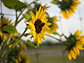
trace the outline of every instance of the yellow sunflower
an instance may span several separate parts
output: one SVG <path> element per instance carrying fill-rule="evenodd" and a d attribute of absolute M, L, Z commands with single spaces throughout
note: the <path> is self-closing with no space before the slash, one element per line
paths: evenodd
<path fill-rule="evenodd" d="M 80 36 L 80 35 L 82 32 L 78 30 L 77 30 L 74 35 L 70 35 L 69 38 L 70 43 L 69 41 L 67 49 L 68 51 L 67 57 L 69 58 L 70 61 L 73 57 L 73 59 L 76 59 L 76 56 L 80 54 L 80 51 L 78 50 L 84 50 L 84 46 L 83 48 L 84 44 L 84 36 Z M 70 41 L 70 40 L 71 40 L 72 41 Z"/>
<path fill-rule="evenodd" d="M 29 56 L 25 55 L 22 55 L 22 59 L 24 60 L 24 63 L 30 63 Z"/>
<path fill-rule="evenodd" d="M 1 30 L 4 26 L 9 25 L 13 26 L 13 23 L 10 22 L 13 20 L 9 20 L 7 17 L 7 20 L 4 16 L 1 20 L 0 18 L 0 28 Z M 0 36 L 6 40 L 8 37 L 9 33 L 6 31 L 4 31 L 0 30 Z M 15 36 L 15 35 L 16 34 L 12 35 Z M 14 38 L 13 36 L 12 38 Z"/>
<path fill-rule="evenodd" d="M 57 17 L 58 16 L 55 16 L 51 18 L 47 21 L 51 23 L 50 27 L 49 25 L 50 30 L 47 31 L 49 34 L 53 32 L 54 31 L 55 32 L 58 28 L 58 26 L 56 22 L 57 20 L 58 22 Z"/>
<path fill-rule="evenodd" d="M 67 19 L 71 17 L 69 16 L 74 14 L 72 13 L 75 13 L 75 8 L 77 11 L 77 6 L 82 2 L 80 2 L 77 0 L 65 0 L 67 1 L 63 1 L 60 6 L 61 10 L 62 10 L 61 13 L 63 16 L 63 17 Z"/>
<path fill-rule="evenodd" d="M 44 39 L 45 39 L 45 36 L 44 35 L 46 31 L 50 29 L 51 28 L 47 27 L 51 25 L 51 23 L 47 22 L 48 20 L 46 16 L 46 12 L 45 14 L 46 9 L 42 9 L 41 6 L 37 12 L 36 13 L 36 17 L 32 11 L 30 11 L 31 19 L 33 20 L 29 21 L 29 25 L 26 27 L 28 28 L 32 31 L 30 32 L 33 36 L 33 41 L 34 43 L 39 42 L 37 43 L 41 44 L 41 38 Z"/>

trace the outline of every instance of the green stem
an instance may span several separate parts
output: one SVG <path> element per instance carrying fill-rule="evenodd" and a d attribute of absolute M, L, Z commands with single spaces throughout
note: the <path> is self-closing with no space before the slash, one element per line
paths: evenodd
<path fill-rule="evenodd" d="M 17 18 L 19 18 L 23 12 L 26 8 L 22 10 Z"/>
<path fill-rule="evenodd" d="M 22 17 L 16 24 L 15 26 L 17 26 L 17 24 L 25 17 Z"/>
<path fill-rule="evenodd" d="M 9 43 L 10 37 L 11 39 L 12 34 L 10 34 L 6 42 L 5 43 L 3 48 L 0 54 L 0 56 L 1 58 L 4 53 L 6 48 Z"/>
<path fill-rule="evenodd" d="M 45 34 L 45 35 L 53 38 L 61 42 L 61 40 L 48 34 Z"/>
<path fill-rule="evenodd" d="M 7 46 L 9 43 L 10 39 L 12 35 L 12 33 L 10 33 L 8 38 L 6 42 L 7 42 Z"/>
<path fill-rule="evenodd" d="M 67 41 L 62 41 L 61 38 L 59 39 L 48 34 L 45 34 L 45 35 L 55 39 L 64 44 L 64 46 Z"/>
<path fill-rule="evenodd" d="M 3 45 L 5 41 L 3 39 L 0 45 L 0 50 L 1 50 Z"/>
<path fill-rule="evenodd" d="M 10 51 L 16 44 L 17 43 L 20 38 L 21 40 L 21 38 L 25 33 L 27 30 L 27 28 L 26 28 L 21 36 L 17 39 L 16 40 L 12 46 L 11 48 L 9 48 L 5 55 L 0 59 L 0 62 L 3 60 Z"/>
<path fill-rule="evenodd" d="M 16 26 L 17 20 L 18 20 L 17 13 L 17 9 L 16 11 L 16 18 L 14 26 Z"/>

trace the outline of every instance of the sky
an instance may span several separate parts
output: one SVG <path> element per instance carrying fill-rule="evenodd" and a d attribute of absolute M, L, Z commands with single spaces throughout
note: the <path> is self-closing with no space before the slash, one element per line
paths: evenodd
<path fill-rule="evenodd" d="M 76 7 L 79 9 L 74 11 L 76 12 L 72 15 L 74 16 L 70 16 L 70 19 L 67 20 L 63 18 L 61 14 L 60 13 L 61 11 L 58 6 L 54 5 L 55 4 L 49 3 L 53 0 L 39 0 L 38 2 L 42 4 L 43 5 L 48 4 L 46 5 L 51 7 L 46 10 L 49 14 L 51 17 L 56 16 L 57 16 L 57 18 L 59 21 L 57 23 L 59 28 L 57 30 L 58 33 L 62 34 L 62 33 L 66 35 L 67 36 L 69 36 L 70 32 L 74 34 L 77 29 L 82 30 L 82 34 L 84 35 L 84 24 L 83 26 L 84 20 L 84 7 L 83 9 L 84 5 L 84 0 L 78 0 L 82 3 L 78 5 L 80 6 Z M 12 16 L 10 15 L 4 15 L 7 17 L 11 17 L 8 19 L 12 19 L 13 22 L 15 19 L 15 15 L 14 17 L 15 11 L 13 10 L 11 10 L 7 8 L 3 5 L 2 6 L 2 13 L 7 14 L 14 14 Z M 19 25 L 17 27 L 18 32 L 22 33 L 24 30 L 26 26 L 23 20 L 20 24 L 19 22 Z M 24 2 L 27 1 L 25 2 L 30 3 L 35 0 L 21 0 L 20 1 Z M 51 39 L 51 38 L 46 36 L 46 40 L 50 40 L 48 41 L 53 40 L 53 42 L 57 42 L 53 39 Z M 22 37 L 24 38 L 22 39 L 26 39 L 25 40 L 29 38 Z M 1 6 L 0 7 L 0 13 L 1 11 Z M 83 20 L 80 20 L 80 16 L 82 19 Z M 59 16 L 61 16 L 61 20 L 59 17 Z M 60 38 L 57 36 L 56 36 L 56 37 Z M 0 3 L 1 4 L 1 1 Z"/>

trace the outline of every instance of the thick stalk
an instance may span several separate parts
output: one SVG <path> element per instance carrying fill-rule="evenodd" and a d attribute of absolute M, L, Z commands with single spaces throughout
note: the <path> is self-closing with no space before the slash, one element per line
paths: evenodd
<path fill-rule="evenodd" d="M 6 42 L 5 43 L 3 48 L 0 54 L 0 56 L 1 58 L 4 53 L 7 46 L 12 35 L 13 34 L 10 34 Z"/>
<path fill-rule="evenodd" d="M 17 39 L 16 40 L 12 46 L 11 48 L 9 48 L 5 55 L 0 59 L 0 62 L 3 60 L 10 51 L 16 44 L 17 43 L 20 38 L 21 40 L 21 38 L 25 33 L 27 30 L 27 28 L 26 28 L 21 36 Z"/>

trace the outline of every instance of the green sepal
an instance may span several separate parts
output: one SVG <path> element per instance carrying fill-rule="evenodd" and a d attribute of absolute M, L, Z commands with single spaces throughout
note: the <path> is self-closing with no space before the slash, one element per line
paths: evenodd
<path fill-rule="evenodd" d="M 30 19 L 30 15 L 28 14 L 24 14 L 24 16 L 27 20 L 28 22 Z"/>
<path fill-rule="evenodd" d="M 36 46 L 39 47 L 39 43 L 37 42 L 36 41 Z"/>
<path fill-rule="evenodd" d="M 15 9 L 17 11 L 21 11 L 22 9 L 27 7 L 26 4 L 20 1 L 16 0 L 1 0 L 6 7 L 10 9 Z"/>
<path fill-rule="evenodd" d="M 25 33 L 24 35 L 26 38 L 29 34 L 30 33 Z"/>
<path fill-rule="evenodd" d="M 29 40 L 27 40 L 27 44 L 30 46 L 35 47 L 35 45 Z"/>
<path fill-rule="evenodd" d="M 58 32 L 51 32 L 55 35 L 57 35 L 61 36 Z"/>
<path fill-rule="evenodd" d="M 10 25 L 7 25 L 2 28 L 3 33 L 5 31 L 9 33 L 17 33 L 17 31 L 15 27 Z"/>

